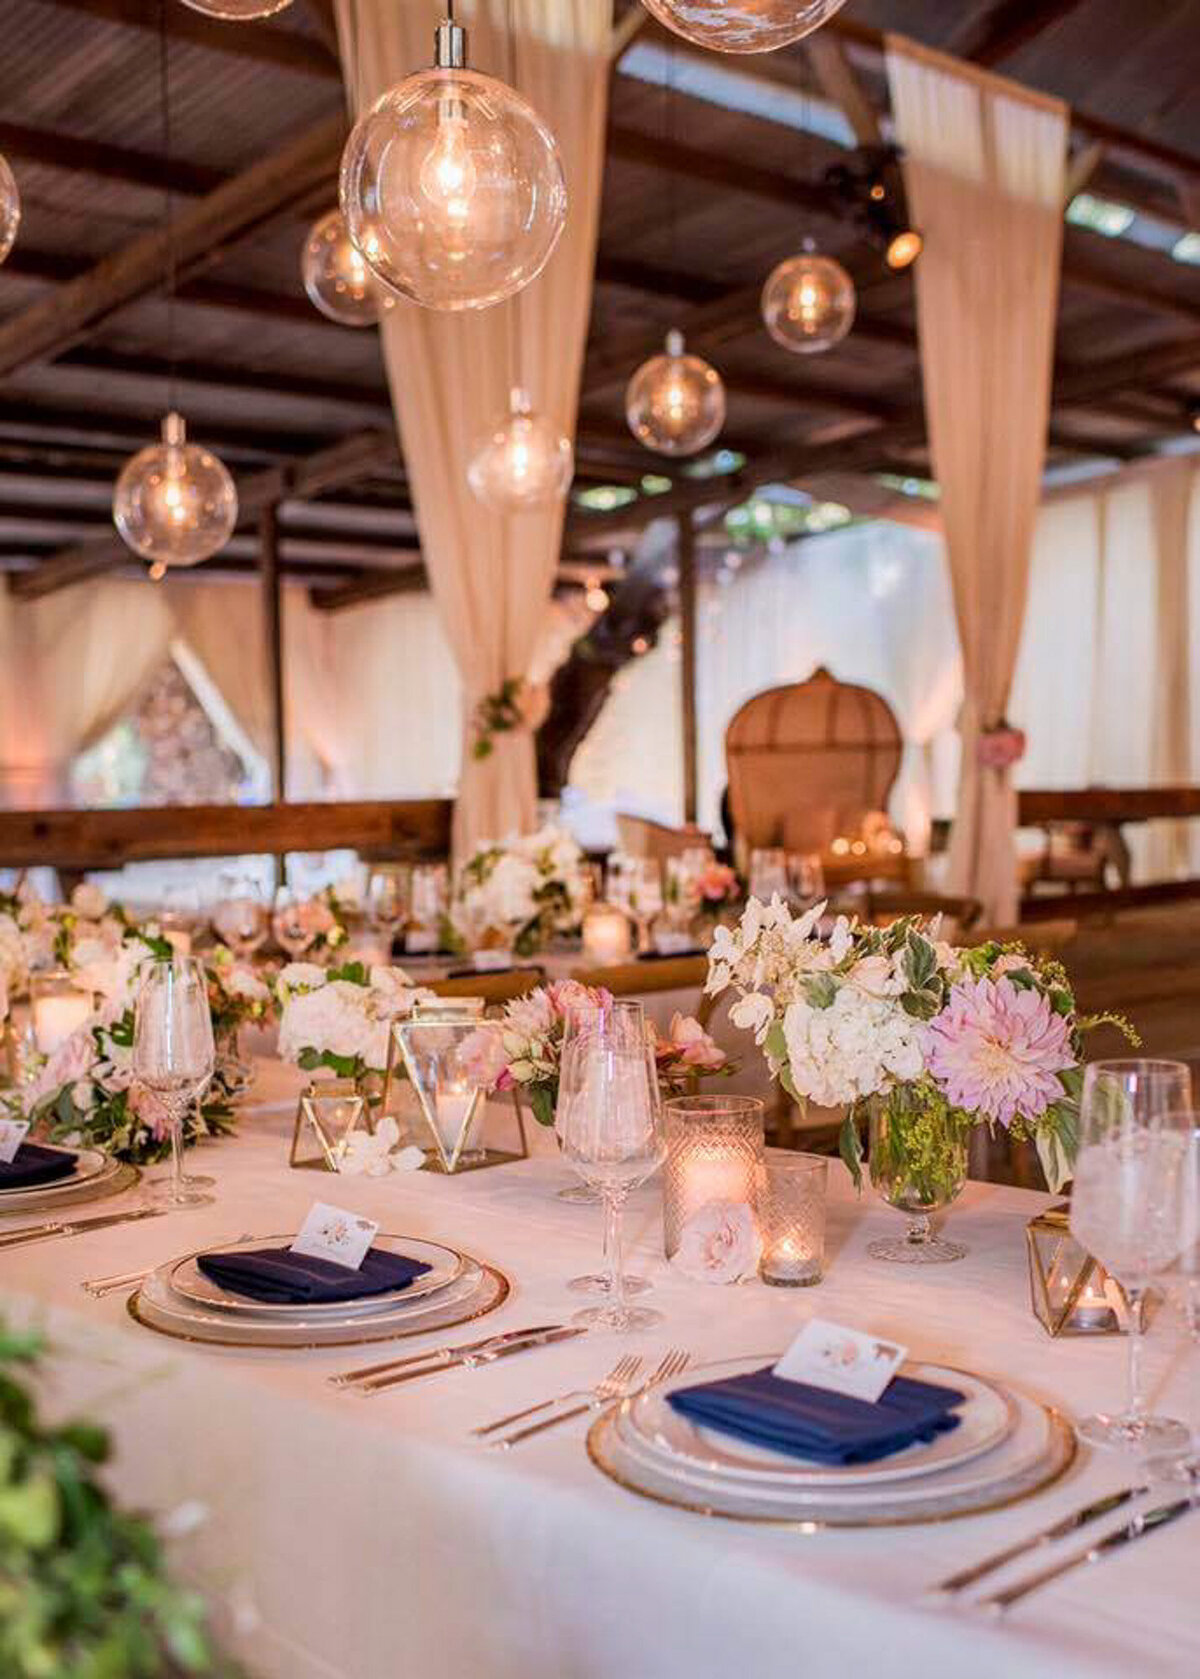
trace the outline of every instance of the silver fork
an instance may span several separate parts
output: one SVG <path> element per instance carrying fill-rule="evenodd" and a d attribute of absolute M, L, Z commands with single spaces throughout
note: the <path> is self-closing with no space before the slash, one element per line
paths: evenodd
<path fill-rule="evenodd" d="M 612 1392 L 605 1398 L 593 1400 L 523 1428 L 492 1442 L 492 1446 L 504 1450 L 553 1427 L 584 1415 L 607 1404 L 641 1394 L 683 1372 L 690 1361 L 690 1354 L 682 1349 L 671 1349 L 663 1358 L 655 1372 L 637 1389 Z"/>
<path fill-rule="evenodd" d="M 642 1361 L 640 1356 L 628 1354 L 620 1359 L 610 1372 L 596 1387 L 571 1390 L 503 1417 L 486 1425 L 474 1428 L 471 1432 L 474 1437 L 484 1437 L 546 1409 L 577 1399 L 593 1399 L 601 1390 L 615 1385 L 620 1390 L 638 1374 Z"/>

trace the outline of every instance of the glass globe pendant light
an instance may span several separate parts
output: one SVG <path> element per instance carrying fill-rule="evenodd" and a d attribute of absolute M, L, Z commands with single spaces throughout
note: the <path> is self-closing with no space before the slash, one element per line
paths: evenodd
<path fill-rule="evenodd" d="M 683 335 L 674 329 L 667 336 L 665 353 L 648 359 L 633 375 L 627 387 L 625 402 L 627 423 L 634 436 L 647 448 L 669 456 L 690 456 L 704 449 L 721 431 L 726 415 L 725 387 L 718 371 L 700 357 L 685 352 Z"/>
<path fill-rule="evenodd" d="M 847 336 L 856 314 L 856 295 L 853 281 L 842 265 L 833 259 L 807 251 L 780 263 L 771 273 L 763 288 L 761 307 L 763 319 L 772 338 L 790 353 L 809 354 L 827 350 Z"/>
<path fill-rule="evenodd" d="M 355 125 L 342 156 L 340 202 L 353 243 L 383 284 L 429 308 L 450 311 L 486 308 L 521 290 L 540 273 L 560 237 L 568 207 L 565 180 L 555 139 L 541 117 L 520 95 L 500 81 L 467 69 L 465 32 L 449 18 L 436 29 L 434 68 L 413 74 L 383 95 Z"/>
<path fill-rule="evenodd" d="M 11 250 L 17 235 L 21 214 L 20 198 L 16 180 L 6 158 L 0 153 L 0 264 L 4 261 Z"/>
<path fill-rule="evenodd" d="M 126 463 L 116 483 L 112 512 L 119 533 L 130 548 L 145 559 L 170 566 L 191 566 L 216 554 L 231 537 L 237 520 L 238 500 L 233 479 L 221 461 L 205 448 L 187 442 L 183 417 L 172 410 L 163 420 L 161 443 L 143 449 Z"/>
<path fill-rule="evenodd" d="M 468 468 L 468 481 L 474 494 L 484 504 L 499 512 L 523 512 L 550 505 L 565 496 L 573 476 L 574 461 L 572 443 L 548 419 L 533 412 L 528 394 L 518 386 L 511 391 L 509 412 L 475 452 Z"/>
<path fill-rule="evenodd" d="M 190 8 L 205 15 L 227 21 L 244 21 L 267 17 L 279 12 L 291 4 L 293 0 L 183 0 Z"/>
<path fill-rule="evenodd" d="M 335 208 L 324 215 L 311 228 L 304 245 L 301 267 L 304 288 L 315 307 L 331 320 L 349 327 L 367 327 L 377 325 L 381 311 L 394 307 L 395 298 L 384 293 L 382 286 L 369 269 L 363 256 L 351 240 L 341 211 Z"/>
<path fill-rule="evenodd" d="M 658 21 L 681 36 L 701 46 L 725 53 L 756 53 L 776 50 L 813 32 L 837 12 L 845 0 L 735 0 L 643 0 L 648 10 Z"/>

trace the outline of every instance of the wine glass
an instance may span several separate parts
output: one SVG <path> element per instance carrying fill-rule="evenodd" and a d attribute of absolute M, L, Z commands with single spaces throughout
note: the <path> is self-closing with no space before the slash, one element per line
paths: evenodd
<path fill-rule="evenodd" d="M 221 881 L 222 897 L 213 911 L 212 924 L 219 938 L 239 957 L 248 958 L 266 940 L 268 929 L 267 911 L 258 884 L 249 876 L 223 877 Z"/>
<path fill-rule="evenodd" d="M 1176 1298 L 1186 1332 L 1200 1346 L 1200 1113 L 1193 1113 L 1179 1192 L 1181 1245 L 1178 1255 L 1166 1274 L 1166 1279 Z M 1200 1432 L 1191 1439 L 1191 1449 L 1182 1456 L 1167 1456 L 1152 1460 L 1149 1467 L 1155 1477 L 1182 1482 L 1200 1493 Z"/>
<path fill-rule="evenodd" d="M 790 898 L 797 909 L 806 909 L 823 898 L 825 894 L 824 874 L 820 853 L 788 853 L 786 863 Z"/>
<path fill-rule="evenodd" d="M 1190 1075 L 1184 1063 L 1141 1059 L 1092 1063 L 1085 1070 L 1070 1216 L 1072 1235 L 1121 1282 L 1129 1302 L 1129 1402 L 1125 1413 L 1092 1415 L 1078 1426 L 1080 1438 L 1099 1447 L 1172 1452 L 1188 1445 L 1189 1431 L 1178 1421 L 1146 1414 L 1141 1366 L 1144 1297 L 1151 1282 L 1176 1262 L 1184 1242 L 1181 1199 L 1192 1129 Z"/>
<path fill-rule="evenodd" d="M 781 848 L 753 848 L 750 854 L 748 884 L 749 895 L 767 904 L 777 894 L 786 901 L 789 896 L 789 885 L 786 852 Z"/>
<path fill-rule="evenodd" d="M 664 901 L 662 870 L 657 858 L 635 858 L 630 861 L 630 906 L 636 923 L 639 954 L 650 949 L 652 924 L 663 911 Z"/>
<path fill-rule="evenodd" d="M 367 895 L 368 916 L 372 927 L 385 937 L 389 961 L 395 935 L 408 914 L 410 878 L 408 872 L 390 868 L 374 870 L 370 876 Z"/>
<path fill-rule="evenodd" d="M 555 1121 L 563 1151 L 585 1180 L 597 1187 L 604 1204 L 609 1283 L 606 1302 L 575 1315 L 578 1323 L 621 1331 L 641 1330 L 660 1322 L 663 1314 L 628 1304 L 622 1261 L 622 1230 L 624 1206 L 630 1191 L 651 1177 L 665 1159 L 666 1146 L 658 1090 L 644 1028 L 637 1033 L 628 1021 L 607 1010 L 594 1025 L 585 1025 L 577 1034 L 560 1070 L 560 1099 Z"/>
<path fill-rule="evenodd" d="M 204 966 L 195 958 L 176 955 L 173 960 L 156 962 L 146 969 L 136 1001 L 132 1059 L 134 1077 L 165 1108 L 171 1145 L 171 1175 L 152 1186 L 153 1195 L 170 1207 L 186 1207 L 204 1204 L 210 1199 L 201 1191 L 212 1183 L 210 1179 L 185 1177 L 182 1168 L 182 1122 L 190 1104 L 200 1098 L 214 1072 L 215 1050 Z"/>
<path fill-rule="evenodd" d="M 276 942 L 293 961 L 297 960 L 309 950 L 317 938 L 318 929 L 311 915 L 307 913 L 308 898 L 287 886 L 280 886 L 275 895 L 271 929 Z"/>
<path fill-rule="evenodd" d="M 446 917 L 449 894 L 448 872 L 444 864 L 421 864 L 414 867 L 411 880 L 411 899 L 409 911 L 409 929 L 406 941 L 406 949 L 413 954 L 437 951 L 442 944 L 442 924 Z"/>

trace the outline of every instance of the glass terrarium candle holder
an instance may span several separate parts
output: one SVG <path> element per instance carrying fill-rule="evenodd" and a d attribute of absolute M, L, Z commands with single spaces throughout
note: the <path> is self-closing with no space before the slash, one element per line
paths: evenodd
<path fill-rule="evenodd" d="M 32 974 L 30 981 L 31 1021 L 34 1045 L 39 1054 L 51 1056 L 76 1029 L 90 1021 L 95 1005 L 92 993 L 78 988 L 72 975 L 68 971 L 55 969 Z"/>
<path fill-rule="evenodd" d="M 759 1271 L 762 1282 L 779 1287 L 808 1287 L 819 1283 L 823 1277 L 828 1163 L 825 1157 L 800 1154 L 773 1154 L 765 1164 L 759 1201 L 759 1220 L 762 1248 Z"/>
<path fill-rule="evenodd" d="M 1049 1208 L 1029 1222 L 1026 1228 L 1032 1310 L 1050 1336 L 1125 1334 L 1129 1330 L 1130 1306 L 1121 1284 L 1073 1238 L 1069 1224 L 1069 1202 Z"/>
<path fill-rule="evenodd" d="M 518 1152 L 489 1149 L 476 1142 L 475 1135 L 486 1101 L 486 1091 L 475 1080 L 462 1051 L 468 1039 L 478 1030 L 484 1007 L 483 998 L 456 998 L 416 1004 L 408 1016 L 393 1024 L 385 1107 L 393 1078 L 403 1068 L 416 1098 L 429 1170 L 450 1173 L 496 1165 L 527 1156 L 527 1146 L 519 1105 L 516 1112 L 520 1143 Z"/>
<path fill-rule="evenodd" d="M 685 1226 L 696 1214 L 713 1202 L 747 1205 L 757 1214 L 760 1175 L 764 1157 L 764 1104 L 760 1099 L 740 1096 L 693 1095 L 666 1102 L 664 1108 L 667 1154 L 663 1177 L 665 1253 L 669 1260 L 677 1252 Z"/>
<path fill-rule="evenodd" d="M 373 1135 L 374 1127 L 369 1104 L 353 1078 L 326 1078 L 311 1082 L 301 1094 L 296 1115 L 289 1165 L 295 1168 L 340 1171 L 348 1140 L 359 1128 Z"/>
<path fill-rule="evenodd" d="M 582 925 L 582 954 L 586 960 L 598 966 L 604 966 L 629 960 L 632 952 L 633 930 L 629 916 L 620 906 L 598 901 L 585 912 Z"/>

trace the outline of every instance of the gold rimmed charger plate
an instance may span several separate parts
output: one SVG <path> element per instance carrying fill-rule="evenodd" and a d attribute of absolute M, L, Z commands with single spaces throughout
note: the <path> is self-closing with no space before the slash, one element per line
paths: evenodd
<path fill-rule="evenodd" d="M 937 1524 L 1010 1507 L 1028 1500 L 1056 1483 L 1074 1463 L 1078 1448 L 1074 1427 L 1058 1409 L 1027 1398 L 1043 1415 L 1047 1428 L 1047 1442 L 1039 1466 L 1026 1472 L 1029 1477 L 1014 1489 L 1011 1484 L 1017 1472 L 1009 1473 L 1007 1490 L 958 1495 L 962 1501 L 953 1508 L 929 1511 L 897 1509 L 884 1515 L 843 1511 L 823 1515 L 819 1508 L 789 1512 L 747 1511 L 718 1508 L 699 1488 L 678 1487 L 648 1486 L 632 1478 L 614 1459 L 616 1407 L 602 1413 L 589 1430 L 586 1442 L 588 1456 L 595 1467 L 615 1484 L 650 1502 L 716 1519 L 810 1533 L 836 1528 L 866 1528 Z M 885 1501 L 881 1488 L 880 1503 Z"/>
<path fill-rule="evenodd" d="M 440 1319 L 433 1325 L 427 1322 L 406 1328 L 396 1324 L 363 1332 L 348 1329 L 346 1333 L 330 1333 L 328 1337 L 317 1341 L 298 1341 L 291 1345 L 262 1345 L 244 1335 L 234 1338 L 192 1334 L 183 1330 L 169 1328 L 148 1319 L 139 1308 L 140 1287 L 129 1296 L 126 1303 L 127 1312 L 134 1321 L 155 1333 L 200 1346 L 232 1347 L 241 1350 L 266 1350 L 274 1352 L 290 1352 L 349 1346 L 404 1339 L 454 1328 L 476 1320 L 497 1310 L 505 1303 L 511 1290 L 511 1283 L 505 1274 L 497 1268 L 482 1261 L 474 1260 L 489 1287 L 481 1290 L 481 1297 L 477 1302 L 465 1301 L 461 1313 Z"/>

